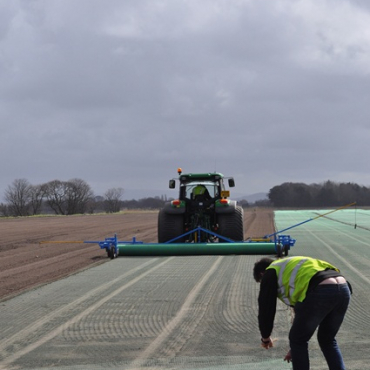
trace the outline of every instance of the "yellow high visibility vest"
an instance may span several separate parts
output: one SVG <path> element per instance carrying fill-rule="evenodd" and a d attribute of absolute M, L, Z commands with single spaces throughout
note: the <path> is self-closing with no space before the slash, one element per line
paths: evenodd
<path fill-rule="evenodd" d="M 338 272 L 340 270 L 327 262 L 309 257 L 297 256 L 280 259 L 275 261 L 266 269 L 274 269 L 276 272 L 278 280 L 278 298 L 286 304 L 293 307 L 297 302 L 301 302 L 305 299 L 310 280 L 317 272 L 326 270 L 327 269 L 332 269 Z"/>

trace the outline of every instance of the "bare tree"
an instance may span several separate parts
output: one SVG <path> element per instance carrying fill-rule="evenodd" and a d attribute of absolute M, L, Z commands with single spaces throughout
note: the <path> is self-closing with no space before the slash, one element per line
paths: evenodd
<path fill-rule="evenodd" d="M 58 180 L 54 180 L 45 184 L 45 191 L 46 201 L 49 206 L 56 214 L 60 214 L 65 215 L 67 211 L 67 189 L 64 182 Z"/>
<path fill-rule="evenodd" d="M 89 185 L 84 180 L 78 179 L 73 179 L 66 182 L 55 180 L 45 184 L 45 194 L 47 199 L 47 203 L 53 210 L 56 214 L 68 215 L 80 213 L 85 213 L 88 203 L 93 197 L 94 195 Z"/>
<path fill-rule="evenodd" d="M 67 214 L 85 213 L 87 209 L 88 203 L 94 198 L 94 194 L 91 188 L 84 180 L 75 178 L 75 179 L 70 180 L 66 183 L 67 187 L 67 197 L 68 195 L 67 204 Z"/>
<path fill-rule="evenodd" d="M 15 179 L 11 185 L 9 185 L 5 192 L 5 199 L 8 203 L 9 208 L 12 215 L 17 216 L 25 216 L 29 215 L 30 204 L 31 198 L 31 191 L 32 185 L 25 179 Z"/>
<path fill-rule="evenodd" d="M 46 188 L 45 184 L 41 185 L 35 185 L 31 186 L 30 193 L 30 207 L 33 215 L 39 214 L 42 206 L 43 199 L 45 196 L 46 192 Z"/>
<path fill-rule="evenodd" d="M 119 212 L 120 211 L 121 201 L 122 195 L 123 197 L 124 189 L 122 188 L 110 188 L 112 189 L 108 189 L 104 195 L 105 196 L 104 207 L 106 212 L 109 213 Z"/>

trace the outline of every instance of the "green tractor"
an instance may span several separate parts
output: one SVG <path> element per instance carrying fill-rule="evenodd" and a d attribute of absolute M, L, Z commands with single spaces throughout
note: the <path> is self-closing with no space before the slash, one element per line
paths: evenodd
<path fill-rule="evenodd" d="M 177 179 L 180 185 L 179 198 L 166 203 L 164 207 L 160 211 L 158 217 L 158 243 L 172 242 L 176 243 L 219 242 L 224 242 L 225 240 L 240 241 L 244 241 L 243 218 L 243 211 L 242 207 L 238 206 L 236 201 L 229 200 L 230 192 L 225 189 L 224 181 L 225 177 L 220 173 L 212 173 L 182 174 L 182 170 L 178 169 L 179 178 L 169 180 L 169 188 L 175 189 Z M 235 183 L 233 178 L 228 178 L 228 187 L 234 187 Z M 200 233 L 191 231 L 200 228 L 204 231 Z"/>

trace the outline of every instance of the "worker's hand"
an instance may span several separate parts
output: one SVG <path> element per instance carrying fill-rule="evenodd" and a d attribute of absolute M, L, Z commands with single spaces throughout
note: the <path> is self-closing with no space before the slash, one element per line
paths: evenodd
<path fill-rule="evenodd" d="M 266 349 L 268 349 L 272 347 L 273 347 L 273 342 L 271 338 L 272 337 L 267 337 L 269 338 L 261 338 L 261 346 Z"/>
<path fill-rule="evenodd" d="M 289 363 L 292 361 L 291 350 L 289 350 L 284 358 L 284 361 L 287 361 Z"/>

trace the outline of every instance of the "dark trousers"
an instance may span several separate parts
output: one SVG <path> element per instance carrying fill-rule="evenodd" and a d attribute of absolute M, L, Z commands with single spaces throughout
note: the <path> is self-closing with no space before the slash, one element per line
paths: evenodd
<path fill-rule="evenodd" d="M 345 370 L 342 356 L 335 337 L 342 323 L 350 301 L 350 291 L 347 284 L 327 284 L 325 285 L 319 285 L 312 291 L 307 294 L 306 299 L 302 302 L 298 302 L 295 307 L 295 317 L 290 331 L 289 336 L 293 367 L 294 370 L 309 370 L 308 342 L 318 327 L 317 337 L 320 347 L 324 355 L 330 370 Z"/>

